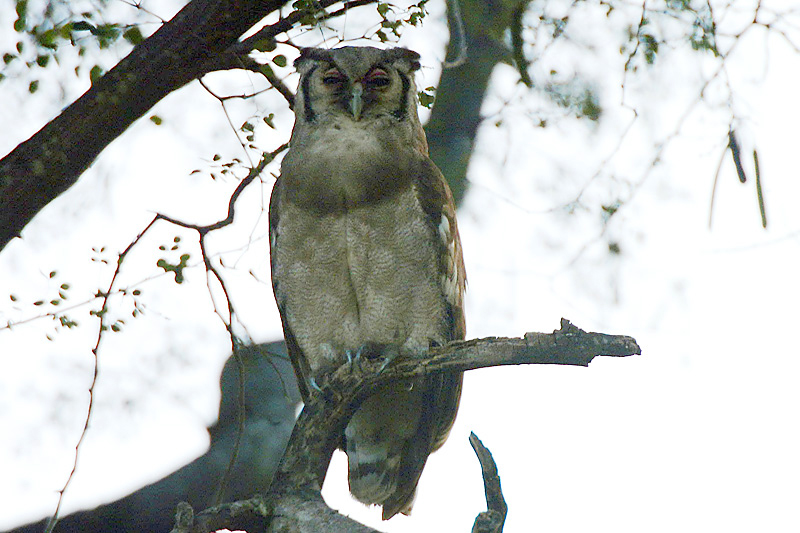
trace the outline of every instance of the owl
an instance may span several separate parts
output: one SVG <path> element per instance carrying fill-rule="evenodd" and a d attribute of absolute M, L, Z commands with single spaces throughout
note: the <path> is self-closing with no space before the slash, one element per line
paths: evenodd
<path fill-rule="evenodd" d="M 419 67 L 419 54 L 404 48 L 345 47 L 334 49 L 304 48 L 294 65 L 301 75 L 295 101 L 295 123 L 287 153 L 271 197 L 269 214 L 272 282 L 288 348 L 304 399 L 314 392 L 314 378 L 331 371 L 355 357 L 419 357 L 432 348 L 466 336 L 463 303 L 465 274 L 452 194 L 441 173 L 428 156 L 426 139 L 418 115 L 414 73 Z M 341 444 L 348 457 L 348 480 L 351 493 L 359 502 L 381 505 L 383 519 L 411 511 L 418 481 L 429 455 L 444 443 L 457 415 L 463 374 L 444 373 L 393 384 L 374 391 L 358 408 L 345 430 Z"/>

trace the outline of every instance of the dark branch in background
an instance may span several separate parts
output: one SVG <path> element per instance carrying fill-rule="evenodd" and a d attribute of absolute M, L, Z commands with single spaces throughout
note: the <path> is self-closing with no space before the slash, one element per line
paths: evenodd
<path fill-rule="evenodd" d="M 473 526 L 472 533 L 502 533 L 508 509 L 502 493 L 500 479 L 496 464 L 491 453 L 483 444 L 474 432 L 471 432 L 469 439 L 470 443 L 478 458 L 481 465 L 482 474 L 487 503 L 487 511 L 481 513 L 477 516 Z"/>
<path fill-rule="evenodd" d="M 518 5 L 513 14 L 510 30 L 512 47 L 512 52 L 514 61 L 520 74 L 520 81 L 529 88 L 533 88 L 533 83 L 528 70 L 528 63 L 524 53 L 524 39 L 522 34 L 523 26 L 522 22 L 527 4 L 523 4 Z"/>
<path fill-rule="evenodd" d="M 466 61 L 468 56 L 466 31 L 460 4 L 460 0 L 447 0 L 447 17 L 448 27 L 450 31 L 450 37 L 447 49 L 447 54 L 443 66 L 444 69 L 460 66 Z"/>
<path fill-rule="evenodd" d="M 767 229 L 767 221 L 763 197 L 760 168 L 757 150 L 754 149 L 753 153 L 757 195 L 762 224 L 763 229 Z"/>
<path fill-rule="evenodd" d="M 300 401 L 293 370 L 282 341 L 239 348 L 236 353 L 244 368 L 245 382 L 240 382 L 240 365 L 231 357 L 226 364 L 220 379 L 221 394 L 218 420 L 209 430 L 210 448 L 201 456 L 168 476 L 116 501 L 66 516 L 59 521 L 54 533 L 119 533 L 168 532 L 174 524 L 175 505 L 183 500 L 200 509 L 216 505 L 219 479 L 228 478 L 221 502 L 248 498 L 269 486 L 292 431 Z M 13 533 L 42 533 L 46 526 L 46 520 L 13 529 Z M 239 418 L 243 409 L 238 393 L 244 390 L 245 431 L 240 438 Z M 238 440 L 242 442 L 232 474 L 227 474 L 232 454 Z"/>
<path fill-rule="evenodd" d="M 747 178 L 742 159 L 741 152 L 741 148 L 734 129 L 730 126 L 728 134 L 728 142 L 720 157 L 712 185 L 712 191 L 709 210 L 709 230 L 712 226 L 713 213 L 715 202 L 717 186 L 722 167 L 727 150 L 730 149 L 732 157 L 740 183 L 747 183 Z M 766 229 L 767 223 L 765 207 L 761 182 L 761 175 L 757 152 L 755 149 L 753 152 L 755 176 L 756 176 L 756 189 L 762 227 Z"/>
<path fill-rule="evenodd" d="M 563 318 L 560 329 L 550 333 L 528 333 L 522 338 L 489 338 L 458 342 L 434 349 L 425 358 L 394 361 L 381 372 L 384 360 L 361 360 L 359 365 L 345 365 L 318 381 L 322 388 L 305 406 L 296 424 L 282 461 L 268 493 L 261 497 L 216 507 L 200 513 L 173 531 L 177 533 L 203 533 L 221 528 L 235 529 L 244 521 L 264 520 L 268 526 L 266 531 L 365 531 L 361 525 L 345 526 L 348 520 L 342 516 L 334 529 L 312 520 L 303 523 L 304 505 L 311 505 L 318 513 L 323 505 L 320 492 L 332 454 L 341 440 L 340 436 L 353 413 L 363 399 L 376 389 L 389 383 L 415 378 L 437 372 L 469 370 L 493 366 L 527 364 L 556 364 L 586 366 L 598 355 L 627 356 L 641 353 L 639 346 L 632 337 L 584 332 Z M 493 496 L 489 510 L 500 505 Z"/>
<path fill-rule="evenodd" d="M 494 2 L 482 0 L 448 0 L 448 20 L 451 25 L 451 39 L 448 44 L 445 57 L 458 65 L 443 69 L 429 123 L 425 127 L 431 157 L 447 179 L 457 204 L 464 198 L 467 188 L 466 174 L 477 131 L 482 119 L 480 111 L 492 71 L 497 64 L 511 60 L 511 52 L 505 43 L 506 31 L 511 27 L 515 13 L 520 16 L 529 0 L 505 0 Z M 453 17 L 463 30 L 463 39 L 458 27 L 453 28 Z M 459 61 L 465 52 L 467 57 Z M 459 9 L 460 13 L 456 14 L 454 9 Z"/>
<path fill-rule="evenodd" d="M 729 140 L 728 147 L 730 148 L 739 180 L 741 183 L 745 183 L 747 179 L 741 159 L 741 150 L 737 138 L 733 129 L 730 129 L 728 135 Z"/>

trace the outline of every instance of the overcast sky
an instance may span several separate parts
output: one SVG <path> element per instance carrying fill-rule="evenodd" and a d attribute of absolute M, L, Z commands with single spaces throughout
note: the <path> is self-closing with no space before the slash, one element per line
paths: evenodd
<path fill-rule="evenodd" d="M 518 75 L 509 65 L 496 68 L 469 174 L 471 190 L 458 215 L 468 274 L 467 336 L 519 336 L 528 331 L 553 331 L 564 316 L 585 330 L 634 335 L 644 350 L 638 358 L 598 359 L 587 368 L 519 367 L 468 372 L 460 413 L 448 443 L 429 460 L 412 515 L 381 524 L 378 512 L 348 499 L 344 455 L 336 456 L 323 493 L 333 507 L 387 531 L 468 531 L 476 514 L 485 508 L 479 467 L 466 438 L 474 430 L 495 455 L 509 509 L 506 532 L 798 531 L 800 436 L 796 428 L 800 355 L 794 335 L 799 306 L 800 184 L 796 163 L 800 53 L 777 34 L 755 27 L 741 38 L 726 62 L 676 46 L 662 46 L 653 67 L 623 76 L 619 47 L 626 23 L 638 23 L 641 6 L 618 10 L 607 19 L 591 6 L 567 9 L 568 3 L 549 2 L 548 15 L 571 17 L 562 44 L 527 49 L 536 81 L 545 82 L 553 69 L 560 81 L 578 73 L 598 91 L 605 113 L 597 125 L 553 115 L 553 106 L 518 83 Z M 110 501 L 160 477 L 204 452 L 217 404 L 216 382 L 230 343 L 214 309 L 192 234 L 163 224 L 126 261 L 117 287 L 140 287 L 146 313 L 102 341 L 95 410 L 75 478 L 65 500 L 66 511 Z M 49 206 L 0 255 L 0 323 L 25 321 L 43 313 L 30 303 L 54 298 L 66 282 L 70 304 L 84 301 L 109 282 L 116 256 L 158 211 L 193 223 L 223 219 L 235 178 L 209 179 L 213 155 L 247 160 L 218 102 L 195 82 L 162 100 L 152 112 L 163 118 L 161 127 L 144 118 L 107 148 L 76 185 Z M 84 422 L 97 326 L 86 305 L 69 313 L 81 326 L 64 331 L 46 317 L 0 331 L 0 530 L 52 513 Z M 224 274 L 240 319 L 236 332 L 254 343 L 277 339 L 282 334 L 269 283 L 266 205 L 276 165 L 242 195 L 234 227 L 209 240 L 226 264 Z M 64 79 L 64 85 L 48 84 L 30 99 L 11 79 L 0 84 L 0 154 L 9 152 L 87 88 L 87 82 Z M 422 53 L 421 88 L 437 83 L 446 36 L 440 3 L 432 3 L 424 27 L 406 32 L 400 43 Z M 258 127 L 255 143 L 267 151 L 287 141 L 293 118 L 278 95 L 230 103 L 228 112 L 235 126 L 254 115 L 275 112 L 276 130 Z M 709 213 L 712 185 L 732 121 L 740 136 L 750 181 L 740 185 L 728 152 L 721 167 L 711 230 Z M 181 235 L 179 253 L 192 253 L 186 281 L 179 286 L 155 266 L 159 244 L 170 244 Z M 715 4 L 719 35 L 739 33 L 753 17 L 753 2 L 737 1 L 730 7 Z M 239 72 L 208 76 L 209 87 L 223 94 L 239 94 L 266 86 L 259 78 Z M 370 24 L 351 16 L 334 28 L 297 37 L 304 44 L 320 44 L 323 38 L 360 36 Z M 761 229 L 751 155 L 755 147 L 761 164 L 769 228 Z M 783 29 L 799 22 L 798 13 L 775 22 L 763 1 L 762 20 Z M 115 299 L 113 313 L 130 318 L 131 297 Z M 177 7 L 154 2 L 148 7 L 167 20 Z M 652 24 L 657 35 L 675 36 L 681 25 Z M 0 6 L 0 28 L 10 28 L 14 9 Z M 0 31 L 0 48 L 14 47 L 13 35 Z M 606 225 L 602 205 L 621 205 Z M 720 39 L 722 52 L 735 47 L 732 39 Z M 108 68 L 120 58 L 104 56 Z M 800 44 L 800 30 L 788 34 Z"/>

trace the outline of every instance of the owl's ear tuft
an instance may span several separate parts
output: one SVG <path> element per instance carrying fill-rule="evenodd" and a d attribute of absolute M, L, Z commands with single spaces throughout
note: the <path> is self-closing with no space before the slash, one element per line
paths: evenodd
<path fill-rule="evenodd" d="M 386 51 L 392 58 L 398 68 L 401 68 L 408 73 L 414 72 L 420 68 L 420 54 L 410 49 L 397 47 Z M 400 62 L 400 66 L 396 64 Z"/>

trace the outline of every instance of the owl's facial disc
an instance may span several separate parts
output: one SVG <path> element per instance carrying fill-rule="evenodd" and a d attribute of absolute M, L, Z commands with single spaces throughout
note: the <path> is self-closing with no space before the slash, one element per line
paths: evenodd
<path fill-rule="evenodd" d="M 383 92 L 392 82 L 390 74 L 380 66 L 373 66 L 362 78 L 350 83 L 346 74 L 335 65 L 330 65 L 330 67 L 322 73 L 322 84 L 339 97 L 341 103 L 356 121 L 360 120 L 366 104 L 375 99 L 375 93 Z"/>

